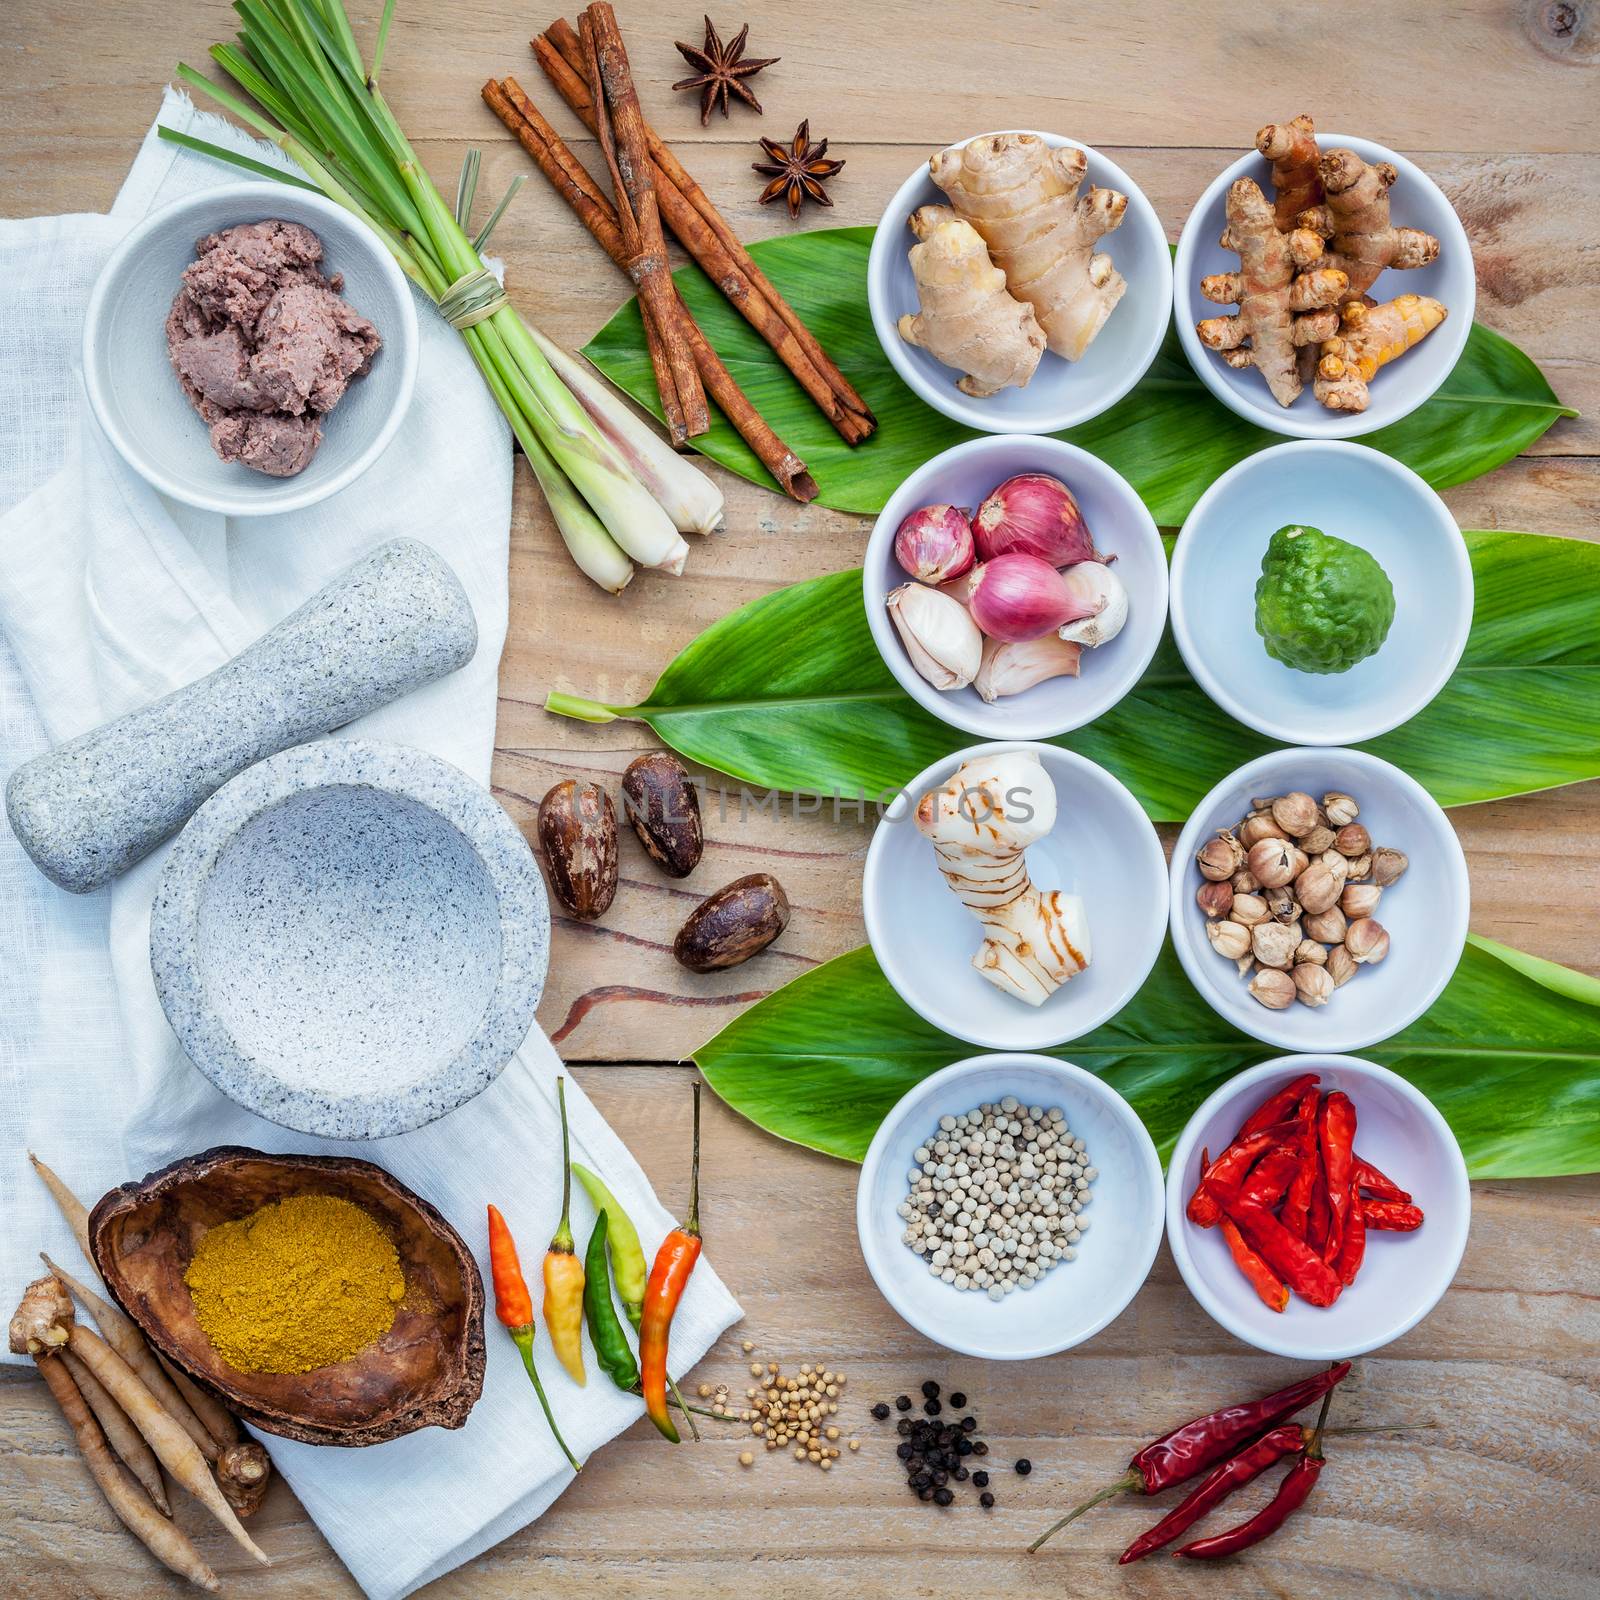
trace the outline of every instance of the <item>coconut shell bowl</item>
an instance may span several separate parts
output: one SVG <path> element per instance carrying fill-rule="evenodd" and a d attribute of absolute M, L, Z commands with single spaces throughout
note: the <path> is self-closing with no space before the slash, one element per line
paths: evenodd
<path fill-rule="evenodd" d="M 439 1212 L 383 1169 L 360 1159 L 269 1154 L 242 1147 L 219 1147 L 194 1155 L 104 1195 L 90 1214 L 89 1229 L 94 1261 L 109 1290 L 161 1355 L 214 1393 L 243 1419 L 267 1432 L 307 1443 L 358 1446 L 385 1442 L 427 1426 L 462 1427 L 481 1392 L 485 1369 L 484 1296 L 480 1275 L 465 1242 Z M 389 1332 L 344 1362 L 303 1373 L 242 1373 L 223 1360 L 199 1325 L 184 1276 L 200 1240 L 209 1229 L 290 1197 L 315 1194 L 343 1198 L 361 1207 L 388 1232 L 397 1250 L 406 1290 Z"/>

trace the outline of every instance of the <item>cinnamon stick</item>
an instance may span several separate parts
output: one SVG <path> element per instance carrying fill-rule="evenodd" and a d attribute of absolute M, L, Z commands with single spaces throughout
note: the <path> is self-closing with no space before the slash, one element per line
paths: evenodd
<path fill-rule="evenodd" d="M 771 348 L 848 444 L 857 444 L 874 432 L 877 420 L 810 331 L 765 276 L 705 194 L 647 122 L 643 125 L 661 213 L 682 246 Z M 583 76 L 583 46 L 569 24 L 560 18 L 530 45 L 552 85 L 591 132 L 598 132 L 593 103 Z"/>
<path fill-rule="evenodd" d="M 580 17 L 591 101 L 597 112 L 597 131 L 612 181 L 616 212 L 629 253 L 628 268 L 657 335 L 669 381 L 688 438 L 708 432 L 710 421 L 705 395 L 685 333 L 686 314 L 672 284 L 651 162 L 646 152 L 643 119 L 626 52 L 612 7 L 606 0 L 595 0 Z M 658 388 L 662 374 L 657 366 Z"/>
<path fill-rule="evenodd" d="M 555 189 L 616 264 L 627 272 L 627 253 L 615 209 L 552 126 L 546 121 L 513 78 L 488 81 L 481 92 L 485 101 L 523 146 Z M 687 311 L 683 308 L 688 343 L 706 390 L 764 466 L 791 497 L 803 503 L 812 500 L 819 490 L 801 460 L 781 441 L 743 393 Z"/>

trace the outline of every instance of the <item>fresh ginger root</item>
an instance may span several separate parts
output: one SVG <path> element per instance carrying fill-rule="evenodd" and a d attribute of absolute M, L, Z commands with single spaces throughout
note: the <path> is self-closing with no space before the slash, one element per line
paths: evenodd
<path fill-rule="evenodd" d="M 1284 124 L 1270 124 L 1257 131 L 1256 148 L 1272 165 L 1275 219 L 1279 228 L 1286 232 L 1292 231 L 1301 213 L 1321 203 L 1323 192 L 1313 118 L 1308 114 L 1300 114 Z"/>
<path fill-rule="evenodd" d="M 1335 336 L 1339 322 L 1334 308 L 1345 293 L 1348 280 L 1343 270 L 1320 266 L 1322 240 L 1307 228 L 1286 232 L 1278 228 L 1272 207 L 1255 181 L 1245 178 L 1231 185 L 1226 202 L 1227 224 L 1220 243 L 1240 256 L 1240 271 L 1204 277 L 1200 293 L 1213 302 L 1238 304 L 1237 315 L 1205 319 L 1196 325 L 1200 340 L 1235 368 L 1256 366 L 1279 404 L 1288 407 L 1301 394 L 1303 385 L 1297 357 L 1298 349 Z"/>
<path fill-rule="evenodd" d="M 1036 1007 L 1090 964 L 1090 941 L 1082 900 L 1076 895 L 1036 889 L 1029 876 L 1024 851 L 1051 833 L 1057 816 L 1054 785 L 1033 752 L 1012 748 L 966 761 L 941 788 L 926 792 L 914 812 L 917 829 L 933 843 L 938 865 L 951 889 L 981 922 L 986 938 L 971 963 L 981 976 L 1007 993 Z"/>
<path fill-rule="evenodd" d="M 931 158 L 930 173 L 957 213 L 980 233 L 995 265 L 1002 270 L 1010 293 L 1032 305 L 1051 351 L 1068 360 L 1080 360 L 1125 292 L 1126 284 L 1107 254 L 1095 252 L 1096 241 L 1122 223 L 1128 197 L 1115 191 L 1095 188 L 1078 195 L 1087 171 L 1087 156 L 1071 146 L 1053 150 L 1034 134 L 1001 133 L 949 148 Z"/>
<path fill-rule="evenodd" d="M 927 349 L 941 364 L 964 371 L 957 388 L 976 398 L 988 397 L 1009 386 L 1024 387 L 1032 377 L 1045 347 L 1045 336 L 1038 325 L 1033 308 L 1007 293 L 1006 276 L 991 260 L 980 235 L 946 206 L 923 206 L 912 214 L 908 223 L 920 242 L 908 254 L 920 297 L 920 313 L 900 317 L 897 331 L 907 343 Z"/>
<path fill-rule="evenodd" d="M 1340 334 L 1323 342 L 1314 385 L 1315 398 L 1334 411 L 1362 412 L 1368 405 L 1368 385 L 1379 368 L 1399 358 L 1447 318 L 1447 308 L 1436 299 L 1407 293 L 1379 306 L 1356 300 L 1342 307 Z"/>
<path fill-rule="evenodd" d="M 1311 229 L 1326 241 L 1326 262 L 1345 271 L 1349 281 L 1345 299 L 1356 300 L 1365 295 L 1384 268 L 1406 269 L 1426 266 L 1438 258 L 1439 239 L 1421 230 L 1391 226 L 1388 191 L 1397 179 L 1396 167 L 1386 162 L 1370 165 L 1353 151 L 1338 148 L 1320 157 L 1319 172 L 1324 193 L 1323 204 L 1306 209 L 1299 217 L 1299 226 Z"/>

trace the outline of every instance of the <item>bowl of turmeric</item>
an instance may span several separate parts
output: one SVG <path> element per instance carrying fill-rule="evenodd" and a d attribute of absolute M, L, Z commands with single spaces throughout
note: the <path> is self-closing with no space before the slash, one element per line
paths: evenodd
<path fill-rule="evenodd" d="M 280 1154 L 229 1146 L 207 1150 L 107 1193 L 92 1210 L 88 1223 L 93 1260 L 111 1293 L 161 1355 L 253 1426 L 305 1443 L 361 1446 L 383 1442 L 428 1426 L 461 1428 L 481 1392 L 485 1366 L 483 1285 L 470 1251 L 444 1216 L 400 1181 L 373 1163 L 351 1158 Z"/>

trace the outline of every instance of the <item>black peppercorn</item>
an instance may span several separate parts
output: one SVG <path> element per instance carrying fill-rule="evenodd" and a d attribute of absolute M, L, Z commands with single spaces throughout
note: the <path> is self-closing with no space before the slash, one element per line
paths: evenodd
<path fill-rule="evenodd" d="M 909 1461 L 913 1453 L 913 1446 L 908 1442 L 903 1442 L 897 1448 L 897 1455 L 903 1461 Z"/>
<path fill-rule="evenodd" d="M 918 1490 L 918 1498 L 924 1502 L 930 1502 L 934 1500 L 936 1492 L 932 1487 L 926 1487 Z"/>
<path fill-rule="evenodd" d="M 989 1447 L 986 1441 L 980 1440 L 972 1441 L 972 1452 L 980 1456 L 988 1454 Z"/>
<path fill-rule="evenodd" d="M 911 1431 L 911 1424 L 905 1419 L 900 1419 L 897 1425 L 897 1432 L 900 1436 L 904 1437 L 909 1435 Z"/>
<path fill-rule="evenodd" d="M 977 1426 L 977 1417 L 969 1415 L 960 1419 L 960 1428 L 964 1431 L 969 1433 L 974 1431 Z"/>
<path fill-rule="evenodd" d="M 922 1384 L 921 1391 L 926 1399 L 936 1399 L 941 1394 L 939 1383 L 929 1380 Z"/>
<path fill-rule="evenodd" d="M 989 1483 L 989 1474 L 981 1469 L 972 1473 L 971 1478 L 974 1485 L 980 1489 L 986 1488 Z"/>
<path fill-rule="evenodd" d="M 872 1407 L 872 1416 L 879 1421 L 887 1419 L 890 1414 L 890 1408 L 887 1403 L 879 1402 Z"/>
<path fill-rule="evenodd" d="M 965 1456 L 974 1453 L 977 1447 L 973 1442 L 964 1435 L 955 1442 L 955 1451 L 960 1456 Z"/>
<path fill-rule="evenodd" d="M 949 1473 L 942 1469 L 933 1471 L 932 1478 L 933 1483 L 938 1487 L 943 1487 L 949 1482 Z"/>
<path fill-rule="evenodd" d="M 933 1496 L 934 1502 L 943 1507 L 949 1506 L 953 1502 L 954 1496 L 953 1492 L 944 1486 L 935 1490 Z"/>
<path fill-rule="evenodd" d="M 1032 1462 L 1027 1458 L 1020 1458 L 1015 1462 L 1014 1469 L 1017 1474 L 1021 1476 L 1026 1476 L 1032 1472 Z"/>
<path fill-rule="evenodd" d="M 979 1499 L 980 1504 L 983 1508 L 988 1509 L 993 1507 L 995 1503 L 995 1495 L 991 1492 L 986 1491 L 980 1494 Z"/>
<path fill-rule="evenodd" d="M 924 1401 L 923 1409 L 926 1414 L 931 1417 L 940 1414 L 942 1407 L 941 1402 L 935 1398 L 930 1398 Z"/>
<path fill-rule="evenodd" d="M 903 1394 L 898 1396 L 895 1402 L 896 1409 L 902 1412 L 909 1411 L 911 1408 L 912 1402 L 909 1396 Z"/>
<path fill-rule="evenodd" d="M 961 1409 L 965 1407 L 967 1403 L 967 1396 L 963 1393 L 958 1391 L 950 1393 L 949 1400 L 950 1405 L 955 1409 Z"/>
<path fill-rule="evenodd" d="M 951 1469 L 950 1476 L 957 1481 L 966 1481 L 971 1476 L 966 1468 L 959 1465 Z"/>

